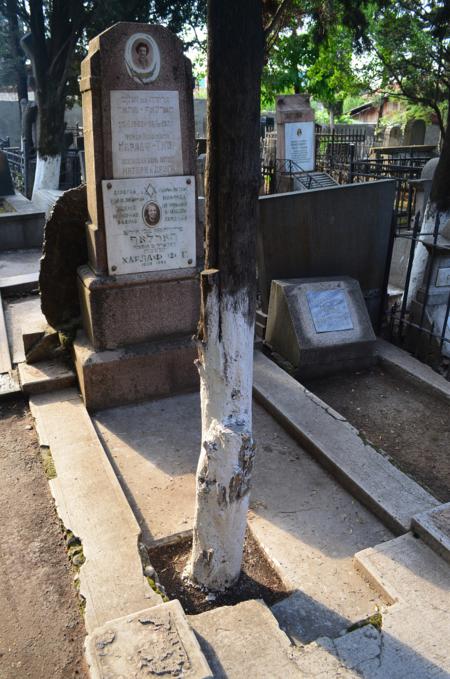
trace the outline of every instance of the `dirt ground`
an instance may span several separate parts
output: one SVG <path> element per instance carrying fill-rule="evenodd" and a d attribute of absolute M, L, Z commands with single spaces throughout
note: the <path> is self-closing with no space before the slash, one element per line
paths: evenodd
<path fill-rule="evenodd" d="M 271 605 L 284 598 L 289 594 L 278 575 L 269 562 L 252 535 L 247 531 L 245 542 L 242 569 L 238 582 L 232 587 L 224 592 L 213 595 L 207 595 L 198 588 L 187 583 L 182 577 L 186 565 L 191 552 L 192 538 L 186 538 L 171 545 L 162 545 L 149 550 L 150 562 L 155 569 L 169 599 L 178 598 L 187 614 L 197 614 L 221 606 L 229 606 L 251 599 L 263 599 L 267 605 Z"/>
<path fill-rule="evenodd" d="M 39 447 L 28 408 L 23 401 L 4 401 L 0 402 L 0 620 L 0 679 L 88 679 L 83 657 L 83 643 L 85 631 L 73 582 L 74 572 L 68 561 L 63 535 L 40 458 Z"/>
<path fill-rule="evenodd" d="M 339 375 L 310 382 L 305 386 L 344 416 L 376 447 L 387 453 L 395 464 L 427 489 L 442 502 L 450 502 L 450 409 L 448 403 L 421 391 L 409 381 L 390 374 L 378 367 L 371 370 Z"/>

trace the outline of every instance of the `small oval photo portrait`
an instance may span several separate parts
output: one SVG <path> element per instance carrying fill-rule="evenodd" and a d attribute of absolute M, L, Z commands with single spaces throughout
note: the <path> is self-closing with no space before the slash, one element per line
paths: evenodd
<path fill-rule="evenodd" d="M 150 53 L 150 49 L 149 43 L 138 40 L 133 44 L 132 52 L 132 56 L 133 62 L 135 67 L 139 69 L 148 70 L 151 62 L 152 57 Z"/>
<path fill-rule="evenodd" d="M 161 213 L 159 205 L 156 202 L 152 201 L 145 204 L 143 208 L 142 214 L 144 223 L 149 227 L 153 227 L 157 225 L 160 221 L 161 217 Z"/>
<path fill-rule="evenodd" d="M 127 40 L 125 51 L 125 62 L 128 73 L 134 80 L 142 84 L 149 83 L 156 79 L 159 73 L 160 65 L 160 55 L 158 47 L 154 39 L 149 35 L 145 33 L 136 33 Z"/>

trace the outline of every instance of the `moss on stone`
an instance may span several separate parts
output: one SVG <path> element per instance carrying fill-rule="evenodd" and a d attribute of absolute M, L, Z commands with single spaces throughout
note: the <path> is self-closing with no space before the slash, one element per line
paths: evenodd
<path fill-rule="evenodd" d="M 45 474 L 48 480 L 51 480 L 57 477 L 57 473 L 51 453 L 50 448 L 45 447 L 41 447 L 41 458 Z"/>

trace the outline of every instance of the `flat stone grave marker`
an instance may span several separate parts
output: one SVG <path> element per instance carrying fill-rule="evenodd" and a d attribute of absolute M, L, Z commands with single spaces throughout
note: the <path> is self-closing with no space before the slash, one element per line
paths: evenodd
<path fill-rule="evenodd" d="M 374 353 L 375 337 L 361 290 L 357 281 L 348 277 L 340 278 L 333 277 L 323 279 L 311 278 L 272 281 L 267 323 L 266 344 L 293 365 L 299 377 L 310 378 L 348 369 L 357 369 L 372 365 L 375 361 Z"/>

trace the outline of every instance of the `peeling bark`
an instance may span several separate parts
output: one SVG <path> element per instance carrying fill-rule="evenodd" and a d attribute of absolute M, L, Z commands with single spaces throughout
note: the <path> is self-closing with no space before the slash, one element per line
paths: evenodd
<path fill-rule="evenodd" d="M 247 316 L 247 294 L 243 291 L 238 295 L 219 295 L 219 273 L 206 271 L 201 277 L 208 279 L 208 292 L 204 305 L 204 325 L 206 337 L 199 344 L 199 357 L 196 363 L 200 372 L 202 424 L 202 447 L 197 470 L 197 499 L 193 549 L 191 564 L 191 578 L 210 589 L 220 590 L 230 586 L 239 577 L 249 500 L 251 476 L 255 449 L 252 437 L 252 383 L 254 322 L 249 324 Z"/>

